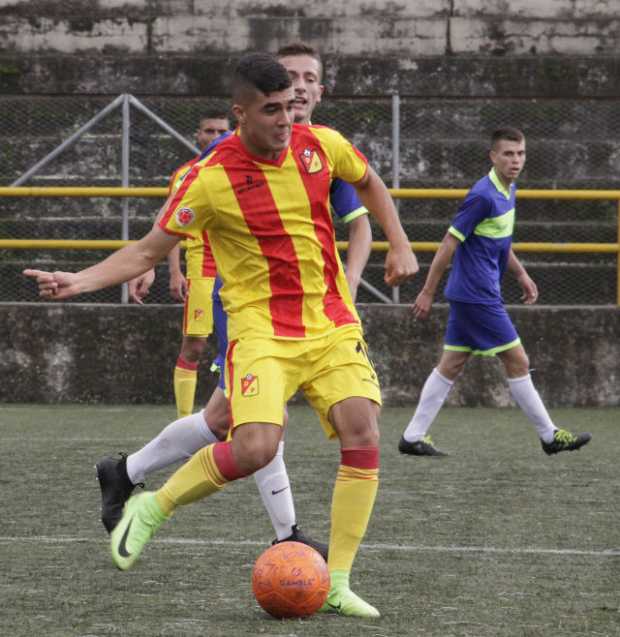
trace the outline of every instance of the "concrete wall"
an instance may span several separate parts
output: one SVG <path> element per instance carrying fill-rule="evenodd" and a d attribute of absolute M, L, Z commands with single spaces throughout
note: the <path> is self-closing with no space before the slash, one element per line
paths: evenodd
<path fill-rule="evenodd" d="M 232 2 L 228 0 L 74 0 L 64 3 L 47 0 L 1 0 L 0 4 L 3 26 L 0 35 L 3 48 L 29 53 L 53 51 L 63 53 L 86 51 L 163 54 L 205 51 L 228 53 L 277 47 L 281 41 L 296 38 L 319 40 L 326 53 L 372 56 L 396 54 L 430 55 L 484 53 L 512 53 L 591 54 L 616 53 L 620 38 L 620 6 L 617 0 L 517 0 L 509 3 L 502 0 L 418 0 L 414 2 L 387 0 L 349 0 L 345 3 L 334 0 L 323 0 L 310 3 L 304 0 L 257 0 Z"/>
<path fill-rule="evenodd" d="M 195 95 L 226 95 L 230 67 L 239 54 L 251 50 L 273 50 L 293 39 L 306 39 L 322 51 L 326 60 L 326 83 L 342 94 L 375 94 L 399 90 L 402 94 L 469 95 L 539 95 L 618 94 L 617 52 L 620 46 L 620 2 L 616 0 L 520 0 L 508 3 L 503 0 L 379 0 L 319 1 L 310 3 L 300 0 L 236 0 L 75 0 L 65 3 L 48 0 L 0 0 L 0 93 L 167 93 Z M 505 61 L 515 57 L 524 58 L 519 64 Z"/>
<path fill-rule="evenodd" d="M 0 304 L 3 355 L 0 359 L 0 402 L 39 402 L 172 403 L 171 376 L 180 340 L 181 311 L 179 307 L 155 306 L 150 307 L 70 304 Z M 548 406 L 620 406 L 620 309 L 615 307 L 579 308 L 558 307 L 551 308 L 514 307 L 511 312 L 530 357 L 536 383 Z M 361 305 L 360 309 L 373 359 L 383 387 L 386 404 L 411 404 L 418 400 L 420 388 L 439 356 L 447 309 L 439 305 L 428 322 L 415 322 L 407 306 Z M 473 359 L 450 395 L 449 403 L 455 405 L 508 406 L 511 402 L 498 360 Z M 205 400 L 216 379 L 208 373 L 206 360 L 202 370 L 198 403 Z"/>

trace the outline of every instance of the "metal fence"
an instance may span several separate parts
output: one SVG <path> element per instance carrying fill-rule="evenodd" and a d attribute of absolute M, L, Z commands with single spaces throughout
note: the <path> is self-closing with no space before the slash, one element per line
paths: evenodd
<path fill-rule="evenodd" d="M 315 113 L 315 122 L 334 126 L 351 139 L 367 156 L 389 186 L 467 188 L 488 170 L 488 136 L 496 126 L 508 124 L 523 128 L 528 140 L 528 161 L 519 188 L 567 188 L 616 189 L 620 187 L 620 110 L 612 100 L 566 100 L 418 99 L 387 96 L 383 98 L 325 99 Z M 193 134 L 205 106 L 226 106 L 226 100 L 171 97 L 117 97 L 2 97 L 0 185 L 103 185 L 164 186 L 174 168 L 193 156 Z M 114 239 L 139 237 L 148 229 L 161 201 L 154 199 L 47 199 L 0 198 L 0 238 Z M 611 304 L 616 302 L 616 265 L 613 253 L 526 253 L 521 258 L 541 287 L 541 303 Z M 517 241 L 585 242 L 617 242 L 617 203 L 610 201 L 523 200 L 518 203 Z M 0 300 L 37 300 L 33 287 L 18 274 L 26 262 L 56 269 L 76 270 L 106 255 L 103 251 L 34 251 L 3 250 L 0 256 Z M 400 200 L 401 217 L 412 241 L 440 241 L 457 206 L 456 200 Z M 382 253 L 373 254 L 365 275 L 366 281 L 388 297 L 395 298 L 382 282 Z M 416 295 L 433 254 L 421 253 L 422 276 L 400 288 L 400 299 L 409 303 Z M 162 266 L 150 302 L 168 302 L 166 270 Z M 113 288 L 78 300 L 117 302 L 124 296 Z M 520 291 L 507 281 L 505 300 L 517 303 Z M 363 288 L 359 301 L 377 301 L 377 297 Z M 346 239 L 346 228 L 337 227 L 338 239 Z M 376 239 L 383 239 L 376 227 Z"/>

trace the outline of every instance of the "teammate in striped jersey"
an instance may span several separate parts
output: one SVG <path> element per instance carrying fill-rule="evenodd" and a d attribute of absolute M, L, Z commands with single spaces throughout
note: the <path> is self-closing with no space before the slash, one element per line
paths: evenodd
<path fill-rule="evenodd" d="M 173 383 L 178 418 L 189 415 L 193 412 L 197 380 L 198 362 L 206 346 L 206 340 L 213 329 L 211 296 L 216 272 L 215 262 L 211 251 L 207 232 L 204 231 L 201 236 L 188 242 L 185 249 L 186 276 L 181 272 L 179 249 L 173 250 L 168 257 L 170 277 L 170 290 L 174 299 L 184 302 L 183 329 L 183 337 L 180 351 L 174 370 Z M 230 121 L 226 112 L 211 111 L 201 118 L 196 137 L 197 144 L 202 151 L 215 139 L 230 129 Z M 170 180 L 170 189 L 175 184 L 181 174 L 186 173 L 199 158 L 198 156 L 177 170 Z"/>
<path fill-rule="evenodd" d="M 350 570 L 367 526 L 377 492 L 379 459 L 377 416 L 381 399 L 377 378 L 369 361 L 359 321 L 335 245 L 329 202 L 329 186 L 335 177 L 353 183 L 361 199 L 381 225 L 389 243 L 385 281 L 396 286 L 416 274 L 418 266 L 387 189 L 359 152 L 333 129 L 293 125 L 294 92 L 286 69 L 268 54 L 244 55 L 235 72 L 232 107 L 240 128 L 193 168 L 172 198 L 158 228 L 94 266 L 77 273 L 25 271 L 26 276 L 36 277 L 42 297 L 60 299 L 125 281 L 149 269 L 185 236 L 194 236 L 206 227 L 223 284 L 221 296 L 229 318 L 226 369 L 232 431 L 231 440 L 210 445 L 198 452 L 156 492 L 133 495 L 110 539 L 114 563 L 124 571 L 132 566 L 151 537 L 179 506 L 207 497 L 226 485 L 263 467 L 274 457 L 280 440 L 284 406 L 296 390 L 301 388 L 318 414 L 327 436 L 340 438 L 341 460 L 333 492 L 329 560 L 331 587 L 326 608 L 345 615 L 369 618 L 379 616 L 379 612 L 352 592 L 349 585 Z"/>

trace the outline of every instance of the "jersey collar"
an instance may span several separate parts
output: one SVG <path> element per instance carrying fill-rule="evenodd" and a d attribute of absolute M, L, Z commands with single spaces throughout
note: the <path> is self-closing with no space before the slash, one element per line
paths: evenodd
<path fill-rule="evenodd" d="M 492 168 L 488 175 L 489 178 L 497 190 L 501 193 L 508 199 L 510 198 L 513 185 L 510 185 L 509 189 L 506 189 L 496 173 L 495 168 Z"/>

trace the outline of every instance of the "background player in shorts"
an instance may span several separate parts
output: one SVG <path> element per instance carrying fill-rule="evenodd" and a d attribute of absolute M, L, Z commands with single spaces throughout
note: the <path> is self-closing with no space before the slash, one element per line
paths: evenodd
<path fill-rule="evenodd" d="M 257 471 L 274 457 L 280 439 L 284 404 L 301 387 L 319 414 L 326 432 L 341 439 L 341 462 L 333 493 L 329 563 L 331 588 L 326 607 L 341 614 L 360 617 L 378 617 L 378 611 L 349 590 L 349 573 L 372 511 L 378 484 L 378 438 L 377 415 L 381 392 L 367 356 L 359 322 L 336 249 L 329 206 L 329 185 L 335 176 L 353 183 L 361 199 L 380 223 L 390 245 L 386 258 L 386 283 L 396 286 L 415 274 L 418 266 L 386 187 L 355 148 L 339 134 L 327 128 L 292 125 L 294 97 L 287 71 L 271 55 L 245 55 L 237 67 L 233 89 L 234 111 L 240 131 L 222 142 L 217 149 L 194 167 L 177 192 L 157 229 L 98 264 L 77 274 L 25 270 L 25 274 L 36 278 L 42 297 L 61 299 L 133 278 L 150 267 L 176 244 L 180 237 L 212 228 L 211 243 L 223 284 L 221 296 L 228 315 L 227 391 L 231 406 L 233 439 L 203 448 L 181 467 L 158 492 L 133 495 L 111 537 L 112 558 L 120 569 L 130 568 L 154 533 L 177 507 L 218 492 L 226 483 Z"/>
<path fill-rule="evenodd" d="M 206 340 L 213 328 L 211 298 L 216 270 L 206 231 L 203 236 L 187 241 L 185 254 L 186 266 L 186 276 L 183 275 L 180 263 L 180 250 L 177 246 L 168 257 L 171 296 L 176 300 L 184 303 L 184 308 L 181 349 L 174 368 L 173 383 L 178 418 L 190 415 L 193 411 L 197 383 L 198 363 L 206 346 Z M 215 139 L 230 129 L 230 118 L 225 111 L 215 109 L 205 112 L 200 119 L 196 135 L 197 146 L 203 151 Z M 130 282 L 129 293 L 132 300 L 141 304 L 154 278 L 154 272 Z M 188 172 L 200 157 L 199 155 L 175 170 L 170 180 L 170 191 L 181 176 Z"/>
<path fill-rule="evenodd" d="M 588 442 L 592 436 L 588 433 L 574 435 L 554 425 L 532 381 L 529 371 L 529 360 L 516 331 L 504 307 L 501 292 L 501 278 L 506 269 L 515 277 L 523 291 L 522 300 L 527 304 L 534 304 L 538 297 L 538 289 L 511 248 L 515 213 L 516 181 L 523 168 L 526 156 L 525 139 L 521 131 L 513 128 L 501 128 L 492 134 L 490 156 L 493 166 L 490 172 L 473 186 L 462 203 L 432 262 L 426 281 L 413 306 L 415 318 L 428 318 L 436 291 L 443 274 L 452 261 L 452 266 L 444 293 L 451 305 L 444 342 L 444 350 L 436 367 L 425 382 L 416 411 L 398 444 L 401 454 L 435 456 L 446 455 L 435 447 L 427 433 L 458 375 L 471 355 L 498 356 L 503 364 L 512 396 L 535 427 L 546 454 L 577 449 Z"/>

